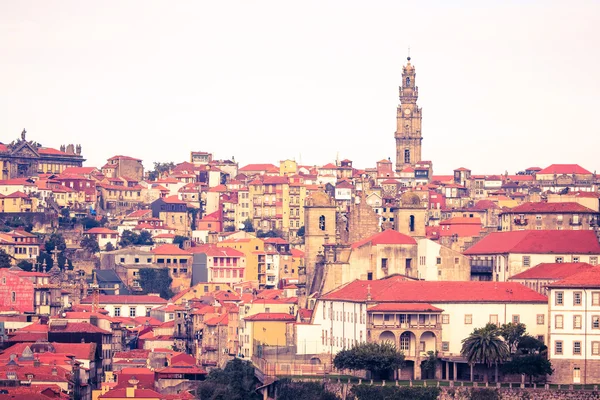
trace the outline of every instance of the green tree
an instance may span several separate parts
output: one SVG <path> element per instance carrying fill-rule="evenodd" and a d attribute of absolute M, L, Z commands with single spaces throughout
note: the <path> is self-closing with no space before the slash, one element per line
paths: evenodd
<path fill-rule="evenodd" d="M 162 174 L 170 172 L 175 166 L 176 165 L 172 162 L 154 162 L 154 170 L 150 172 L 149 173 L 149 179 L 152 180 L 157 180 Z"/>
<path fill-rule="evenodd" d="M 115 249 L 113 244 L 110 242 L 108 242 L 105 247 L 105 251 L 113 251 Z"/>
<path fill-rule="evenodd" d="M 461 355 L 466 358 L 470 365 L 478 363 L 487 365 L 488 368 L 495 364 L 496 367 L 496 382 L 498 377 L 498 366 L 510 356 L 510 352 L 507 344 L 502 338 L 497 327 L 491 323 L 482 328 L 477 328 L 466 338 L 462 340 Z M 485 375 L 486 383 L 488 380 L 487 371 Z"/>
<path fill-rule="evenodd" d="M 394 343 L 390 342 L 385 342 L 381 343 L 361 343 L 349 349 L 345 349 L 337 353 L 333 361 L 334 366 L 338 369 L 363 370 L 368 370 L 376 378 L 389 378 L 390 374 L 404 365 L 404 354 L 398 351 Z"/>
<path fill-rule="evenodd" d="M 305 233 L 305 227 L 303 226 L 301 226 L 298 230 L 296 234 L 299 237 L 304 237 Z"/>
<path fill-rule="evenodd" d="M 150 232 L 143 230 L 138 234 L 129 230 L 126 230 L 121 234 L 121 238 L 119 242 L 119 246 L 122 247 L 134 246 L 151 245 L 154 243 Z"/>
<path fill-rule="evenodd" d="M 181 248 L 183 248 L 184 242 L 188 240 L 189 240 L 189 238 L 185 236 L 180 235 L 176 235 L 173 240 L 173 244 L 175 244 L 179 246 Z"/>
<path fill-rule="evenodd" d="M 84 236 L 80 243 L 81 248 L 93 254 L 97 253 L 100 251 L 100 247 L 97 240 L 93 235 L 88 235 L 90 236 Z"/>
<path fill-rule="evenodd" d="M 7 254 L 3 249 L 0 249 L 0 268 L 9 268 L 11 267 L 12 257 Z"/>
<path fill-rule="evenodd" d="M 240 230 L 242 230 L 246 232 L 255 232 L 252 222 L 250 218 L 247 218 L 243 223 L 244 227 Z"/>
<path fill-rule="evenodd" d="M 520 339 L 525 335 L 526 329 L 525 324 L 521 323 L 508 323 L 502 325 L 499 329 L 499 333 L 504 339 L 507 344 L 511 354 L 513 354 L 517 351 L 517 347 Z"/>
<path fill-rule="evenodd" d="M 170 288 L 173 279 L 169 275 L 169 269 L 141 268 L 139 271 L 139 281 L 143 294 L 158 293 L 163 299 L 170 299 L 174 295 Z"/>
<path fill-rule="evenodd" d="M 433 379 L 435 376 L 435 372 L 437 364 L 439 363 L 437 351 L 436 352 L 432 351 L 427 351 L 427 357 L 421 364 L 421 369 L 423 373 L 423 379 Z"/>
<path fill-rule="evenodd" d="M 553 373 L 551 362 L 544 356 L 540 354 L 526 354 L 524 355 L 514 355 L 511 360 L 503 365 L 503 372 L 511 374 L 518 374 L 525 375 L 529 377 L 530 384 L 533 383 L 533 377 L 544 377 Z"/>
<path fill-rule="evenodd" d="M 32 271 L 33 269 L 33 263 L 29 261 L 25 260 L 22 260 L 16 265 L 20 268 L 25 271 Z"/>
<path fill-rule="evenodd" d="M 276 398 L 279 400 L 294 400 L 303 399 L 326 400 L 337 400 L 338 398 L 335 394 L 327 390 L 322 383 L 314 382 L 294 382 L 289 379 L 282 379 L 277 382 L 276 390 L 277 394 Z"/>
<path fill-rule="evenodd" d="M 61 234 L 57 233 L 53 233 L 50 237 L 45 243 L 45 251 L 50 254 L 52 254 L 52 251 L 56 249 L 61 252 L 63 252 L 67 249 L 66 243 L 64 238 Z"/>
<path fill-rule="evenodd" d="M 201 400 L 259 400 L 263 397 L 259 395 L 255 392 L 258 381 L 255 376 L 254 368 L 251 362 L 235 359 L 228 362 L 224 369 L 216 368 L 210 371 L 205 381 L 198 383 L 197 395 Z"/>
<path fill-rule="evenodd" d="M 100 222 L 93 218 L 88 217 L 84 217 L 79 220 L 79 223 L 83 224 L 82 225 L 84 230 L 88 230 L 97 227 L 101 226 Z"/>
<path fill-rule="evenodd" d="M 38 258 L 38 262 L 43 263 L 45 260 L 47 269 L 48 270 L 53 267 L 54 263 L 54 255 L 53 251 L 56 250 L 58 251 L 57 256 L 57 266 L 62 269 L 66 266 L 72 266 L 71 262 L 67 258 L 65 253 L 67 249 L 66 243 L 64 238 L 61 234 L 57 233 L 53 233 L 45 243 L 45 252 L 41 252 Z"/>
<path fill-rule="evenodd" d="M 148 231 L 142 230 L 138 236 L 137 241 L 133 244 L 142 246 L 145 245 L 153 245 L 154 243 L 151 233 Z"/>
<path fill-rule="evenodd" d="M 225 226 L 223 230 L 225 232 L 234 232 L 235 230 L 235 226 L 231 225 L 227 225 L 229 226 Z"/>

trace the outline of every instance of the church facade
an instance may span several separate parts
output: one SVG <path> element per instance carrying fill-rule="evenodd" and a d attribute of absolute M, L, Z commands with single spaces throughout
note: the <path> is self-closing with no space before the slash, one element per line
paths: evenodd
<path fill-rule="evenodd" d="M 62 145 L 59 150 L 51 148 L 45 147 L 36 142 L 26 140 L 26 130 L 23 130 L 20 138 L 9 144 L 0 143 L 0 160 L 1 176 L 2 180 L 35 176 L 43 173 L 54 174 L 58 174 L 68 167 L 81 167 L 84 161 L 81 151 L 81 146 L 72 144 L 66 145 Z"/>
<path fill-rule="evenodd" d="M 397 108 L 397 128 L 395 133 L 396 147 L 396 172 L 400 173 L 404 168 L 409 167 L 414 169 L 416 164 L 421 161 L 421 149 L 422 135 L 421 131 L 422 113 L 421 108 L 417 106 L 418 90 L 415 80 L 416 75 L 414 66 L 410 62 L 411 58 L 407 57 L 407 64 L 403 67 L 402 76 L 402 83 L 399 89 L 399 94 L 400 104 Z"/>

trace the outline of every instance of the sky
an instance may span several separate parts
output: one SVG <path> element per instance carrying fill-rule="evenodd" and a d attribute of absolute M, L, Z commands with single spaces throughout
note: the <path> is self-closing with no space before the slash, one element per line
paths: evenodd
<path fill-rule="evenodd" d="M 459 167 L 468 167 L 475 173 L 512 173 L 533 166 L 543 167 L 555 163 L 577 163 L 592 171 L 600 168 L 597 152 L 600 144 L 600 1 L 311 1 L 227 1 L 20 1 L 0 0 L 0 142 L 11 143 L 26 127 L 28 139 L 55 148 L 68 143 L 81 144 L 87 166 L 101 167 L 110 156 L 121 154 L 143 159 L 145 167 L 152 169 L 153 162 L 189 161 L 190 151 L 209 151 L 218 159 L 234 158 L 241 166 L 251 163 L 275 163 L 290 158 L 307 165 L 321 165 L 343 158 L 352 159 L 356 168 L 374 167 L 377 160 L 395 156 L 396 109 L 402 68 L 410 46 L 423 115 L 423 160 L 432 160 L 435 174 L 446 174 Z"/>

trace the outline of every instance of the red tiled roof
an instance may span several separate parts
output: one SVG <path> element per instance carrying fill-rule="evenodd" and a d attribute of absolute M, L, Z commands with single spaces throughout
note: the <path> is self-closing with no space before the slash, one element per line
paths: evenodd
<path fill-rule="evenodd" d="M 260 313 L 244 318 L 244 320 L 249 321 L 294 321 L 295 317 L 292 315 L 284 313 Z"/>
<path fill-rule="evenodd" d="M 147 295 L 99 295 L 99 304 L 167 304 L 167 300 L 163 299 L 159 296 Z M 91 295 L 81 300 L 81 304 L 91 304 L 92 300 Z"/>
<path fill-rule="evenodd" d="M 153 398 L 160 399 L 163 397 L 160 393 L 150 389 L 143 389 L 139 388 L 134 390 L 133 397 L 139 399 L 147 398 L 155 399 Z M 117 398 L 121 399 L 131 397 L 127 395 L 127 388 L 119 388 L 110 390 L 104 394 L 103 394 L 98 397 L 99 399 L 112 398 Z"/>
<path fill-rule="evenodd" d="M 370 237 L 354 243 L 352 244 L 352 248 L 355 249 L 360 247 L 366 244 L 374 245 L 381 245 L 398 244 L 402 245 L 406 244 L 411 245 L 416 245 L 416 242 L 414 238 L 391 229 L 386 229 L 385 231 L 381 232 Z"/>
<path fill-rule="evenodd" d="M 378 302 L 443 303 L 493 303 L 516 302 L 546 303 L 548 298 L 518 283 L 510 282 L 464 281 L 419 281 L 401 280 L 394 277 L 378 281 L 356 280 L 338 289 L 332 291 L 322 296 L 321 300 L 337 300 L 355 302 L 365 302 L 369 291 L 370 291 L 372 301 Z"/>
<path fill-rule="evenodd" d="M 65 325 L 50 325 L 50 332 L 64 332 L 71 333 L 75 332 L 77 333 L 81 332 L 86 333 L 93 333 L 112 334 L 107 331 L 89 323 L 85 322 L 69 322 Z"/>
<path fill-rule="evenodd" d="M 224 247 L 219 247 L 213 244 L 206 244 L 190 248 L 190 251 L 195 254 L 204 253 L 209 256 L 218 257 L 245 257 L 245 254 L 239 251 L 229 247 L 223 246 Z"/>
<path fill-rule="evenodd" d="M 150 251 L 154 254 L 157 255 L 184 255 L 188 256 L 192 254 L 188 251 L 181 249 L 178 245 L 168 244 L 164 244 L 162 245 L 157 247 Z"/>
<path fill-rule="evenodd" d="M 381 303 L 369 308 L 368 307 L 367 311 L 392 311 L 415 312 L 442 312 L 443 310 L 426 303 Z"/>
<path fill-rule="evenodd" d="M 229 324 L 228 323 L 228 314 L 224 314 L 217 316 L 204 321 L 204 324 L 208 326 L 225 325 Z"/>
<path fill-rule="evenodd" d="M 169 196 L 162 199 L 165 203 L 170 204 L 188 204 L 184 201 L 179 199 L 177 195 L 171 195 L 173 196 Z"/>
<path fill-rule="evenodd" d="M 491 233 L 482 239 L 463 253 L 466 255 L 481 255 L 514 253 L 531 254 L 600 254 L 600 245 L 594 231 L 588 230 L 525 230 L 523 231 L 497 232 Z"/>
<path fill-rule="evenodd" d="M 109 229 L 107 228 L 100 227 L 96 227 L 83 232 L 86 234 L 117 234 L 118 236 L 118 231 Z"/>
<path fill-rule="evenodd" d="M 600 288 L 600 267 L 593 267 L 567 277 L 554 283 L 548 284 L 548 287 L 557 288 Z"/>
<path fill-rule="evenodd" d="M 277 168 L 275 165 L 271 164 L 249 164 L 245 166 L 240 168 L 239 168 L 238 172 L 243 172 L 248 171 L 252 172 L 253 171 L 266 171 L 273 168 Z"/>
<path fill-rule="evenodd" d="M 524 279 L 562 279 L 572 275 L 593 267 L 593 266 L 587 263 L 579 262 L 575 263 L 542 263 L 525 271 L 508 278 L 511 280 Z"/>
<path fill-rule="evenodd" d="M 554 203 L 540 202 L 527 202 L 512 208 L 507 212 L 512 213 L 594 213 L 595 211 L 576 202 L 558 202 Z"/>
<path fill-rule="evenodd" d="M 117 155 L 108 159 L 108 161 L 117 160 L 115 159 L 126 160 L 141 161 L 143 160 L 135 158 L 128 156 Z"/>
<path fill-rule="evenodd" d="M 559 175 L 566 174 L 592 174 L 591 172 L 583 168 L 577 164 L 553 164 L 537 172 L 536 175 L 551 174 L 555 174 Z"/>
<path fill-rule="evenodd" d="M 290 251 L 293 257 L 304 257 L 305 253 L 302 251 L 298 249 L 295 248 Z"/>
<path fill-rule="evenodd" d="M 452 225 L 453 224 L 462 224 L 477 225 L 481 225 L 481 221 L 480 218 L 476 217 L 454 217 L 441 221 L 440 224 Z"/>

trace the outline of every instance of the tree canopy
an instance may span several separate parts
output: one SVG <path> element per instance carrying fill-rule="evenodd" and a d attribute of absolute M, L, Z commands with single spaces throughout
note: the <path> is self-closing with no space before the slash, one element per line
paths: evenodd
<path fill-rule="evenodd" d="M 159 269 L 153 268 L 141 268 L 139 271 L 139 282 L 143 294 L 158 293 L 162 298 L 167 299 L 173 298 L 173 293 L 170 288 L 173 279 L 169 275 L 169 270 L 164 268 Z"/>
<path fill-rule="evenodd" d="M 81 240 L 80 244 L 81 248 L 93 254 L 97 253 L 100 251 L 100 247 L 97 240 L 94 236 L 90 235 L 85 237 Z"/>
<path fill-rule="evenodd" d="M 466 338 L 462 342 L 461 355 L 466 358 L 469 363 L 477 363 L 486 364 L 488 367 L 494 364 L 500 363 L 507 359 L 510 354 L 508 346 L 501 336 L 496 326 L 492 324 L 488 324 L 483 328 L 477 328 Z"/>
<path fill-rule="evenodd" d="M 255 392 L 258 381 L 255 376 L 254 368 L 251 362 L 241 360 L 236 358 L 228 362 L 224 369 L 216 368 L 210 371 L 205 381 L 198 383 L 197 394 L 202 400 L 259 400 L 263 397 L 259 395 Z"/>
<path fill-rule="evenodd" d="M 12 259 L 3 249 L 0 249 L 0 268 L 10 268 Z"/>
<path fill-rule="evenodd" d="M 243 222 L 244 227 L 240 230 L 242 230 L 246 232 L 254 232 L 255 230 L 252 223 L 250 217 Z"/>
<path fill-rule="evenodd" d="M 385 376 L 394 370 L 401 368 L 404 364 L 404 354 L 398 351 L 393 342 L 384 342 L 382 343 L 361 343 L 349 349 L 345 349 L 337 353 L 333 361 L 335 367 L 339 369 L 367 370 L 377 377 Z"/>
<path fill-rule="evenodd" d="M 277 382 L 277 394 L 276 398 L 279 400 L 294 400 L 303 399 L 326 400 L 337 400 L 338 398 L 335 394 L 327 390 L 322 383 L 314 382 L 294 382 L 289 379 L 282 379 Z"/>
<path fill-rule="evenodd" d="M 139 234 L 126 229 L 122 234 L 118 245 L 122 247 L 135 246 L 151 245 L 154 243 L 150 232 L 143 230 Z"/>
<path fill-rule="evenodd" d="M 149 172 L 149 179 L 152 180 L 157 180 L 162 174 L 170 172 L 175 166 L 176 165 L 172 162 L 154 162 L 154 170 Z"/>
<path fill-rule="evenodd" d="M 189 240 L 189 238 L 185 236 L 180 235 L 176 235 L 173 240 L 173 244 L 178 245 L 182 249 L 185 242 L 185 241 Z"/>

